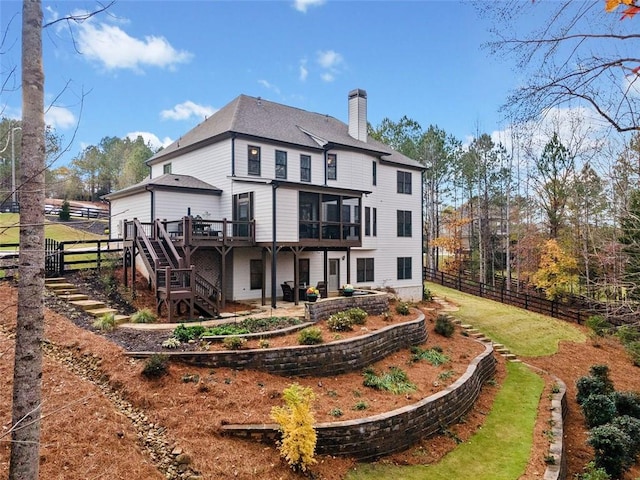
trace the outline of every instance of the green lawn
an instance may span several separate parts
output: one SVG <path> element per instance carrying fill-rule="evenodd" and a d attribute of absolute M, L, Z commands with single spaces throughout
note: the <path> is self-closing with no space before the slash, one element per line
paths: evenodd
<path fill-rule="evenodd" d="M 484 424 L 468 441 L 462 444 L 436 464 L 401 467 L 385 465 L 361 464 L 347 475 L 347 480 L 372 480 L 376 479 L 413 480 L 447 480 L 467 478 L 477 480 L 515 480 L 523 474 L 528 462 L 533 441 L 533 430 L 537 413 L 538 402 L 544 386 L 543 380 L 525 365 L 517 363 L 507 363 L 507 378 L 496 397 L 493 407 Z"/>
<path fill-rule="evenodd" d="M 105 238 L 105 236 L 96 235 L 72 228 L 71 226 L 60 223 L 45 223 L 45 237 L 60 241 L 85 240 L 91 240 Z M 0 249 L 6 249 L 3 244 L 19 243 L 19 214 L 9 213 L 0 213 Z"/>
<path fill-rule="evenodd" d="M 576 342 L 584 342 L 587 338 L 578 328 L 567 322 L 482 298 L 467 294 L 432 283 L 427 281 L 426 286 L 434 295 L 450 300 L 459 306 L 460 310 L 453 315 L 464 322 L 472 325 L 496 342 L 503 344 L 515 354 L 521 356 L 548 356 L 557 352 L 559 341 L 564 340 Z"/>

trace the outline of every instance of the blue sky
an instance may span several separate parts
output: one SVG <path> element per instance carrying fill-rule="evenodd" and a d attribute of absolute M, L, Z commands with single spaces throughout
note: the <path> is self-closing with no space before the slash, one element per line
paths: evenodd
<path fill-rule="evenodd" d="M 140 133 L 155 146 L 174 140 L 242 93 L 347 120 L 347 92 L 358 87 L 368 92 L 368 119 L 375 127 L 386 117 L 396 121 L 405 115 L 419 122 L 424 130 L 432 123 L 462 140 L 479 132 L 493 132 L 504 128 L 498 109 L 518 81 L 509 64 L 491 56 L 481 45 L 489 40 L 488 25 L 469 2 L 449 1 L 344 1 L 331 0 L 233 1 L 162 1 L 120 0 L 101 14 L 81 24 L 58 23 L 46 29 L 43 36 L 46 102 L 50 107 L 46 118 L 70 147 L 54 167 L 68 162 L 89 145 L 96 145 L 104 136 L 124 136 Z M 8 77 L 9 70 L 20 64 L 20 2 L 3 0 L 0 4 L 1 30 L 8 33 L 2 48 L 2 73 L 10 86 L 21 79 Z M 72 13 L 96 8 L 95 1 L 43 1 L 45 23 Z M 20 118 L 20 91 L 3 91 L 0 113 L 5 117 Z"/>

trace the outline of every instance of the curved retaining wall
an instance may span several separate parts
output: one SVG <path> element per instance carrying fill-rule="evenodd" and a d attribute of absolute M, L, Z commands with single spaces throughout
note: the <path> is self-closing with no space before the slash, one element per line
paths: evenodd
<path fill-rule="evenodd" d="M 478 396 L 483 384 L 495 374 L 496 361 L 493 355 L 493 347 L 487 343 L 485 351 L 474 359 L 460 378 L 446 389 L 428 397 L 417 403 L 385 413 L 361 419 L 341 422 L 324 423 L 316 425 L 317 441 L 316 454 L 350 456 L 363 460 L 373 459 L 407 449 L 421 439 L 435 434 L 443 428 L 457 421 L 470 410 Z M 274 440 L 279 437 L 277 424 L 257 424 L 255 425 L 225 425 L 221 427 L 223 434 L 231 435 L 258 440 Z"/>
<path fill-rule="evenodd" d="M 319 345 L 306 345 L 266 349 L 255 349 L 226 351 L 164 352 L 170 359 L 205 367 L 217 368 L 226 367 L 240 369 L 253 369 L 285 376 L 325 376 L 346 373 L 362 369 L 401 349 L 420 344 L 428 340 L 424 314 L 420 311 L 418 319 L 400 324 L 390 326 L 350 339 L 346 339 Z M 132 352 L 127 355 L 139 358 L 146 358 L 158 352 Z"/>
<path fill-rule="evenodd" d="M 370 291 L 367 295 L 355 295 L 351 297 L 340 296 L 321 299 L 316 302 L 305 302 L 305 316 L 309 321 L 316 322 L 327 318 L 331 315 L 338 312 L 357 307 L 361 308 L 371 315 L 379 315 L 389 310 L 389 297 L 387 293 Z"/>
<path fill-rule="evenodd" d="M 565 480 L 567 476 L 567 461 L 564 440 L 564 434 L 563 423 L 568 411 L 568 406 L 566 396 L 566 386 L 563 381 L 556 377 L 555 380 L 559 388 L 557 393 L 553 393 L 551 404 L 551 416 L 553 440 L 550 446 L 549 454 L 554 460 L 554 465 L 548 465 L 542 480 Z"/>

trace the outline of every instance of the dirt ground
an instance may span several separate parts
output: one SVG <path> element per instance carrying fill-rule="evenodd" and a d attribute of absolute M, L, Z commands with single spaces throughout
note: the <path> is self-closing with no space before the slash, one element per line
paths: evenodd
<path fill-rule="evenodd" d="M 98 478 L 195 479 L 239 478 L 288 479 L 298 478 L 280 457 L 275 446 L 221 436 L 218 428 L 225 423 L 272 423 L 268 416 L 272 406 L 281 405 L 280 393 L 293 382 L 311 387 L 316 395 L 314 410 L 317 421 L 347 420 L 390 410 L 415 402 L 454 381 L 464 370 L 469 361 L 482 350 L 481 345 L 458 333 L 449 340 L 433 332 L 434 305 L 420 305 L 428 317 L 429 339 L 422 348 L 440 347 L 453 360 L 440 367 L 433 367 L 425 362 L 411 362 L 409 351 L 398 352 L 373 367 L 381 372 L 393 365 L 402 368 L 419 388 L 414 394 L 398 396 L 373 391 L 363 386 L 361 373 L 316 378 L 284 378 L 260 372 L 201 368 L 171 363 L 168 375 L 156 381 L 145 380 L 140 374 L 145 362 L 125 357 L 122 345 L 84 326 L 81 320 L 46 309 L 46 344 L 44 365 L 41 478 L 52 479 Z M 593 456 L 586 444 L 586 433 L 581 414 L 574 400 L 576 379 L 587 374 L 590 366 L 596 363 L 608 363 L 617 390 L 639 390 L 638 372 L 617 342 L 604 340 L 596 344 L 561 343 L 559 352 L 551 357 L 523 360 L 561 378 L 567 384 L 570 412 L 565 429 L 571 479 Z M 400 464 L 433 463 L 456 446 L 456 440 L 465 441 L 480 427 L 505 376 L 504 361 L 499 357 L 497 379 L 484 387 L 480 397 L 463 422 L 452 427 L 442 435 L 422 442 L 408 451 L 380 460 Z M 10 417 L 16 290 L 9 282 L 0 282 L 0 477 L 5 478 L 8 471 L 9 445 L 6 433 L 10 424 Z M 552 376 L 543 374 L 548 387 L 541 399 L 533 449 L 524 480 L 541 479 L 545 468 L 544 457 L 549 447 L 544 431 L 548 426 L 549 410 L 548 392 L 553 382 Z M 321 457 L 310 472 L 314 479 L 340 480 L 355 463 L 345 458 Z M 370 318 L 365 328 L 372 330 L 389 323 L 379 318 Z M 640 475 L 637 465 L 624 479 L 631 480 Z M 360 402 L 367 403 L 365 411 L 354 408 Z"/>

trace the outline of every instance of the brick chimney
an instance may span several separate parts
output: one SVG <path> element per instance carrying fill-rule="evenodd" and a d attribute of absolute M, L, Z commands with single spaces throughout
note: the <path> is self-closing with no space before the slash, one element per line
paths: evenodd
<path fill-rule="evenodd" d="M 349 92 L 348 99 L 348 131 L 349 135 L 358 140 L 365 142 L 367 141 L 367 95 L 365 90 L 360 89 L 356 89 Z"/>

